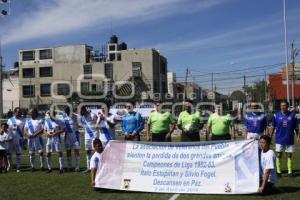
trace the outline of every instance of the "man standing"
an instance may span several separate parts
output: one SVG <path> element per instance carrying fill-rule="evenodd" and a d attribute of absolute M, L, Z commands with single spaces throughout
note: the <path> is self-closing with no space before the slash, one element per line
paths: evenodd
<path fill-rule="evenodd" d="M 133 109 L 133 105 L 130 103 L 126 104 L 127 112 L 124 117 L 122 123 L 121 127 L 122 131 L 125 136 L 125 140 L 133 140 L 140 141 L 140 133 L 144 128 L 144 121 L 140 113 L 134 111 Z"/>
<path fill-rule="evenodd" d="M 75 172 L 79 172 L 80 170 L 80 134 L 78 130 L 78 119 L 77 114 L 73 112 L 71 113 L 69 107 L 66 107 L 63 114 L 63 119 L 65 127 L 65 145 L 67 156 L 67 166 L 68 166 L 67 170 L 70 171 L 72 170 L 72 157 L 71 153 L 73 149 L 74 151 L 76 161 Z"/>
<path fill-rule="evenodd" d="M 228 140 L 235 139 L 235 135 L 233 127 L 233 120 L 231 114 L 228 114 L 224 116 L 220 115 L 220 110 L 218 109 L 216 109 L 215 113 L 211 114 L 208 120 L 208 134 L 211 134 L 211 140 Z"/>
<path fill-rule="evenodd" d="M 47 138 L 46 146 L 47 160 L 48 169 L 47 173 L 51 173 L 52 171 L 52 153 L 54 149 L 58 154 L 59 166 L 59 173 L 61 174 L 64 172 L 63 167 L 63 155 L 61 143 L 61 134 L 65 132 L 65 127 L 64 123 L 60 120 L 56 119 L 56 114 L 54 110 L 53 109 L 52 115 L 50 112 L 50 117 L 46 119 L 45 120 L 44 128 L 44 132 Z"/>
<path fill-rule="evenodd" d="M 162 104 L 157 102 L 156 107 L 156 111 L 152 112 L 149 117 L 148 121 L 147 134 L 147 139 L 148 141 L 159 142 L 171 142 L 171 135 L 175 129 L 176 125 L 175 121 L 174 121 L 170 112 L 163 112 L 161 108 Z"/>
<path fill-rule="evenodd" d="M 86 155 L 87 169 L 82 173 L 89 173 L 90 171 L 90 160 L 92 156 L 93 144 L 93 140 L 97 138 L 98 138 L 98 131 L 96 127 L 97 121 L 97 115 L 91 112 L 90 113 L 84 105 L 82 108 L 81 106 L 81 123 L 85 131 L 85 145 Z"/>
<path fill-rule="evenodd" d="M 298 123 L 297 118 L 295 112 L 292 112 L 288 111 L 288 106 L 289 106 L 288 102 L 284 101 L 283 100 L 280 104 L 280 112 L 275 113 L 272 121 L 271 138 L 273 135 L 275 130 L 275 132 L 276 156 L 276 161 L 277 173 L 280 178 L 281 174 L 281 163 L 282 153 L 285 151 L 287 155 L 287 161 L 288 175 L 289 177 L 293 177 L 292 165 L 292 157 L 294 150 L 294 136 L 296 131 L 297 137 L 297 141 L 300 142 L 300 137 Z"/>
<path fill-rule="evenodd" d="M 177 126 L 181 131 L 182 129 L 181 140 L 182 142 L 191 141 L 200 141 L 200 136 L 199 132 L 203 125 L 202 119 L 199 111 L 192 113 L 192 111 L 191 106 L 192 106 L 191 102 L 185 102 L 184 105 L 184 111 L 181 112 L 178 118 L 177 125 Z"/>
<path fill-rule="evenodd" d="M 9 143 L 8 160 L 8 172 L 12 165 L 12 153 L 15 152 L 16 154 L 16 171 L 20 173 L 21 156 L 24 143 L 24 133 L 23 133 L 25 122 L 23 118 L 21 116 L 21 111 L 19 107 L 16 107 L 14 110 L 14 116 L 7 120 L 9 121 L 7 122 L 9 127 L 8 131 L 11 136 L 13 137 L 13 141 Z"/>
<path fill-rule="evenodd" d="M 109 113 L 106 116 L 106 110 L 103 108 L 102 108 L 100 113 L 99 114 L 97 122 L 97 126 L 99 126 L 99 136 L 102 143 L 102 146 L 105 147 L 107 143 L 111 140 L 115 140 L 116 139 L 115 132 L 115 118 L 113 114 Z"/>
<path fill-rule="evenodd" d="M 258 111 L 258 104 L 255 102 L 250 103 L 251 111 L 246 113 L 245 128 L 245 138 L 248 139 L 254 139 L 258 140 L 265 132 L 266 134 L 267 124 L 267 120 L 264 114 L 264 113 Z"/>
<path fill-rule="evenodd" d="M 35 154 L 37 151 L 40 155 L 40 166 L 42 171 L 44 168 L 44 164 L 45 160 L 43 151 L 44 147 L 42 139 L 43 127 L 43 121 L 40 119 L 38 119 L 38 113 L 37 109 L 30 109 L 29 114 L 32 118 L 27 119 L 24 129 L 25 134 L 28 139 L 28 147 L 30 156 L 30 160 L 31 168 L 32 172 L 35 171 Z"/>

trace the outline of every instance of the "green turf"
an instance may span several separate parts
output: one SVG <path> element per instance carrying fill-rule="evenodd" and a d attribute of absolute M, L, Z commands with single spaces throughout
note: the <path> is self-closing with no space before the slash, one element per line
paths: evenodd
<path fill-rule="evenodd" d="M 90 186 L 90 178 L 89 174 L 75 173 L 76 172 L 60 174 L 55 169 L 52 174 L 47 174 L 44 172 L 37 171 L 33 173 L 29 171 L 29 158 L 26 150 L 22 163 L 22 172 L 16 174 L 15 170 L 6 174 L 0 174 L 0 200 L 28 200 L 32 200 L 49 199 L 53 200 L 57 199 L 66 200 L 83 200 L 87 199 L 91 200 L 98 199 L 138 199 L 144 200 L 153 199 L 157 200 L 164 199 L 168 199 L 174 194 L 137 193 L 139 192 L 95 192 Z M 283 199 L 287 200 L 300 198 L 300 159 L 299 155 L 300 151 L 300 146 L 296 144 L 296 152 L 294 158 L 294 168 L 296 172 L 296 177 L 292 178 L 286 177 L 279 178 L 277 186 L 280 193 L 266 197 L 261 197 L 257 195 L 181 195 L 177 198 L 178 200 L 209 199 L 256 199 Z M 85 167 L 85 155 L 83 150 L 81 156 L 81 167 Z M 53 158 L 53 164 L 54 168 L 58 168 L 57 157 L 54 153 Z M 283 158 L 282 166 L 283 170 L 286 170 L 286 160 Z M 36 164 L 39 164 L 39 159 L 37 155 L 36 160 Z"/>

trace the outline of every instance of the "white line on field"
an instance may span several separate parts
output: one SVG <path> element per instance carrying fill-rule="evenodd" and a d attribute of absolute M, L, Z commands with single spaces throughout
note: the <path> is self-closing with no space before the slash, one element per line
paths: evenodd
<path fill-rule="evenodd" d="M 181 195 L 179 194 L 175 194 L 168 199 L 170 200 L 175 200 Z"/>

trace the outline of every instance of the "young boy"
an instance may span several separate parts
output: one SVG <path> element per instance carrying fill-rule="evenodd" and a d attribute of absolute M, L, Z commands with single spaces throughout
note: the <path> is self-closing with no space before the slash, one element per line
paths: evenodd
<path fill-rule="evenodd" d="M 5 123 L 1 123 L 0 136 L 0 172 L 1 174 L 3 169 L 3 165 L 6 169 L 8 164 L 7 161 L 7 153 L 8 147 L 7 143 L 13 139 L 12 137 L 9 137 L 8 133 L 7 135 L 8 125 Z"/>
<path fill-rule="evenodd" d="M 95 139 L 93 142 L 93 146 L 95 150 L 95 152 L 91 158 L 90 164 L 91 176 L 91 186 L 94 187 L 95 185 L 95 181 L 96 173 L 98 169 L 98 168 L 101 164 L 101 154 L 103 150 L 103 148 L 102 143 L 100 139 Z"/>
<path fill-rule="evenodd" d="M 262 173 L 261 172 L 260 183 L 260 187 L 258 188 L 258 192 L 264 195 L 266 195 L 270 194 L 274 192 L 274 183 L 275 185 L 277 179 L 276 170 L 275 160 L 276 158 L 274 151 L 270 149 L 271 138 L 270 137 L 266 135 L 262 135 L 260 138 L 260 147 L 262 151 L 261 152 L 261 158 L 260 166 Z"/>

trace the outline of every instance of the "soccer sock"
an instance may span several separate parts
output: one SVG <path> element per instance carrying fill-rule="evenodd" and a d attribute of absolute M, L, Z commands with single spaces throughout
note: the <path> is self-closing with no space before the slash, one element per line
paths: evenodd
<path fill-rule="evenodd" d="M 68 168 L 72 168 L 72 157 L 70 156 L 71 157 L 67 157 L 67 162 Z"/>
<path fill-rule="evenodd" d="M 20 169 L 21 159 L 21 155 L 16 155 L 16 168 L 19 169 Z"/>
<path fill-rule="evenodd" d="M 63 157 L 59 157 L 59 165 L 61 171 L 63 168 Z"/>
<path fill-rule="evenodd" d="M 31 168 L 34 168 L 35 160 L 35 156 L 30 155 L 30 160 Z"/>
<path fill-rule="evenodd" d="M 92 156 L 89 154 L 87 156 L 86 154 L 87 162 L 87 169 L 90 169 L 90 161 Z"/>
<path fill-rule="evenodd" d="M 52 162 L 52 161 L 51 157 L 47 157 L 47 161 L 48 169 L 51 170 Z"/>
<path fill-rule="evenodd" d="M 7 168 L 11 168 L 12 160 L 12 156 L 10 154 L 7 156 L 7 160 L 8 164 Z"/>
<path fill-rule="evenodd" d="M 289 174 L 293 173 L 292 172 L 292 158 L 288 157 L 287 160 L 288 175 Z"/>
<path fill-rule="evenodd" d="M 276 163 L 277 173 L 281 173 L 281 159 L 276 157 Z"/>
<path fill-rule="evenodd" d="M 41 168 L 43 168 L 45 161 L 45 160 L 44 156 L 40 156 L 40 164 Z"/>
<path fill-rule="evenodd" d="M 80 168 L 80 156 L 76 156 L 76 168 Z"/>

